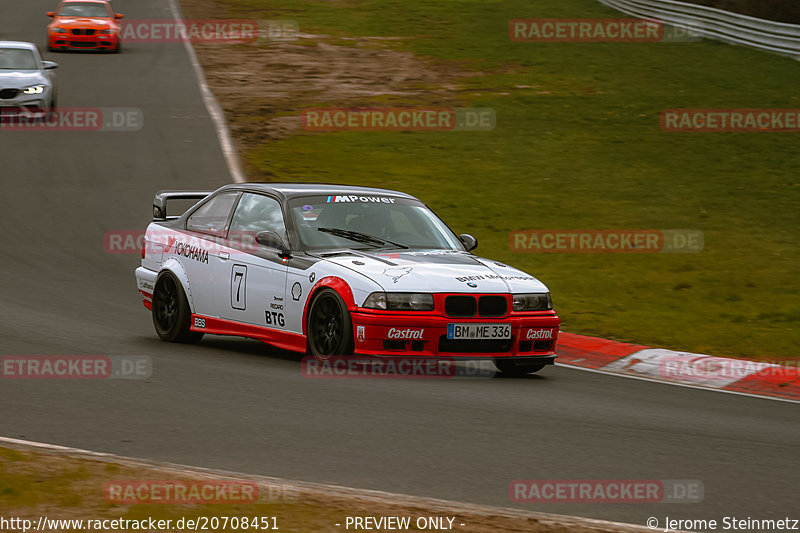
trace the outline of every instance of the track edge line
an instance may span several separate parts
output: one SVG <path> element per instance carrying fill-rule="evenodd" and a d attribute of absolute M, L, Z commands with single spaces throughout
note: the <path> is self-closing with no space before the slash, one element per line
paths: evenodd
<path fill-rule="evenodd" d="M 222 151 L 231 176 L 236 183 L 242 183 L 246 181 L 232 137 L 226 124 L 224 112 L 209 87 L 203 71 L 191 42 L 187 39 L 183 41 L 197 79 L 203 101 L 214 125 L 220 145 Z M 169 0 L 170 7 L 175 21 L 184 21 L 178 0 Z"/>

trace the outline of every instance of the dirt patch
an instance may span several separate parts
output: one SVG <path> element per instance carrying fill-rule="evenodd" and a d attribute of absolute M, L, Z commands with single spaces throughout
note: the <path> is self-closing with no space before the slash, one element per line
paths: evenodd
<path fill-rule="evenodd" d="M 375 49 L 332 45 L 322 42 L 314 42 L 308 45 L 280 43 L 269 46 L 249 45 L 212 45 L 200 44 L 195 46 L 209 84 L 225 112 L 234 137 L 243 145 L 249 146 L 292 133 L 300 128 L 299 113 L 303 107 L 318 105 L 346 105 L 363 103 L 374 97 L 407 97 L 421 92 L 420 85 L 441 84 L 440 76 L 409 53 Z"/>
<path fill-rule="evenodd" d="M 284 42 L 264 39 L 251 44 L 216 44 L 198 43 L 194 46 L 210 87 L 223 109 L 240 154 L 259 144 L 300 132 L 300 116 L 303 107 L 325 107 L 358 106 L 380 101 L 393 102 L 413 102 L 415 97 L 425 94 L 428 99 L 432 94 L 445 101 L 453 87 L 449 81 L 458 74 L 452 66 L 435 65 L 412 54 L 391 49 L 392 37 L 366 37 L 339 39 L 348 45 L 331 44 L 327 36 L 299 33 L 296 40 Z M 213 0 L 180 0 L 186 18 L 203 18 L 224 17 L 225 7 Z"/>

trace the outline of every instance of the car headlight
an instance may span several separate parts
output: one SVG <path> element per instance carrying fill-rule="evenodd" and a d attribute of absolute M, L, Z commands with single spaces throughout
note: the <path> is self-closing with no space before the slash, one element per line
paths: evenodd
<path fill-rule="evenodd" d="M 59 34 L 63 33 L 67 33 L 67 30 L 63 28 L 57 27 L 55 27 L 51 30 L 55 33 L 59 33 Z"/>
<path fill-rule="evenodd" d="M 385 310 L 408 311 L 430 311 L 434 309 L 433 294 L 421 293 L 392 293 L 376 292 L 369 295 L 362 306 L 368 308 Z"/>
<path fill-rule="evenodd" d="M 34 85 L 36 86 L 31 86 L 26 88 L 22 91 L 24 95 L 25 94 L 31 95 L 32 94 L 40 94 L 44 92 L 45 86 L 43 85 Z"/>
<path fill-rule="evenodd" d="M 114 33 L 114 30 L 112 29 L 102 29 L 104 30 L 100 30 L 99 34 L 105 35 L 109 35 Z"/>
<path fill-rule="evenodd" d="M 513 311 L 533 311 L 548 310 L 552 309 L 552 300 L 549 292 L 547 293 L 521 294 L 514 294 L 512 300 L 512 305 Z"/>

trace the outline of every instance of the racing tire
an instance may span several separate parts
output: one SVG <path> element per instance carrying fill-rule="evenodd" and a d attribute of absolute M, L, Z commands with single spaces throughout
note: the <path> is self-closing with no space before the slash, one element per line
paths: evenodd
<path fill-rule="evenodd" d="M 344 302 L 337 292 L 329 288 L 322 288 L 315 296 L 310 306 L 307 319 L 307 336 L 308 352 L 318 359 L 326 359 L 334 356 L 352 354 L 354 349 L 352 319 Z"/>
<path fill-rule="evenodd" d="M 195 343 L 200 341 L 203 336 L 203 332 L 194 332 L 190 330 L 191 318 L 191 311 L 185 293 L 179 280 L 171 272 L 164 272 L 157 280 L 153 293 L 152 316 L 156 332 L 161 339 L 168 342 Z"/>
<path fill-rule="evenodd" d="M 512 376 L 523 376 L 527 374 L 537 372 L 547 366 L 543 364 L 530 364 L 517 365 L 513 360 L 499 359 L 494 359 L 493 362 L 496 367 L 505 375 Z"/>

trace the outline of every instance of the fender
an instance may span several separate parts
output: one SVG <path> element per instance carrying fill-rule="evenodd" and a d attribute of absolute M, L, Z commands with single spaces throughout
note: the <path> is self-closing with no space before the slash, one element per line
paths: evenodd
<path fill-rule="evenodd" d="M 186 273 L 183 267 L 178 260 L 172 257 L 163 263 L 161 270 L 159 270 L 158 276 L 156 279 L 156 285 L 163 272 L 168 271 L 172 273 L 180 282 L 186 295 L 189 305 L 191 313 L 195 314 L 195 308 L 187 274 Z"/>
<path fill-rule="evenodd" d="M 303 335 L 307 336 L 307 315 L 309 306 L 313 299 L 316 292 L 322 288 L 328 287 L 336 291 L 343 300 L 348 311 L 353 311 L 357 308 L 352 291 L 348 283 L 342 278 L 334 276 L 327 276 L 318 280 L 312 288 L 307 298 L 303 312 L 302 327 Z"/>

